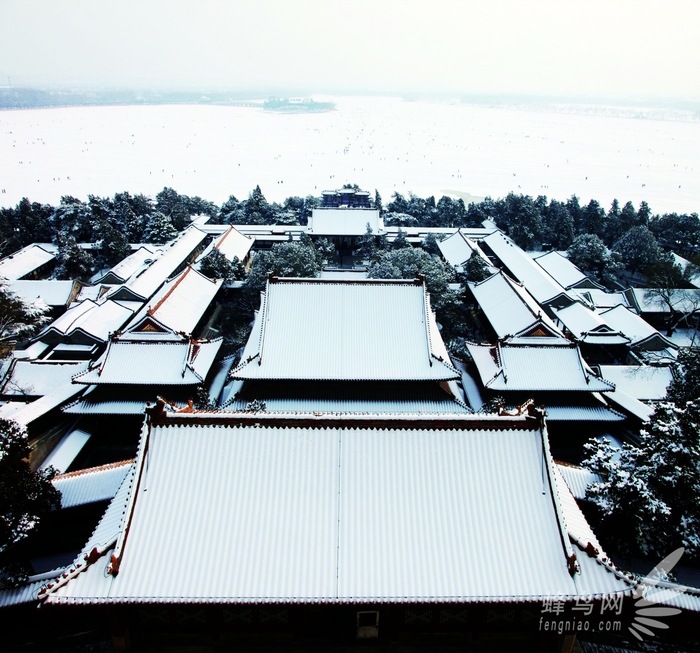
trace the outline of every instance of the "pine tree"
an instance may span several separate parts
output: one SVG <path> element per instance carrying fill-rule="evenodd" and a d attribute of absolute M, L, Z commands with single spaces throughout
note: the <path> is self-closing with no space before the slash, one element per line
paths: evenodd
<path fill-rule="evenodd" d="M 13 421 L 0 419 L 0 570 L 5 576 L 5 585 L 26 579 L 27 569 L 18 550 L 18 544 L 34 531 L 47 514 L 60 506 L 60 494 L 51 483 L 55 470 L 31 472 L 27 461 L 30 451 L 27 439 L 26 429 Z"/>
<path fill-rule="evenodd" d="M 603 476 L 603 482 L 592 484 L 587 493 L 598 509 L 603 531 L 618 550 L 624 554 L 666 555 L 670 550 L 683 546 L 689 555 L 697 558 L 700 554 L 700 402 L 698 393 L 700 374 L 700 353 L 695 349 L 683 354 L 679 380 L 671 383 L 666 401 L 658 403 L 647 427 L 640 432 L 640 440 L 637 446 L 626 444 L 618 451 L 606 441 L 602 443 L 593 440 L 585 445 L 588 455 L 583 465 Z"/>

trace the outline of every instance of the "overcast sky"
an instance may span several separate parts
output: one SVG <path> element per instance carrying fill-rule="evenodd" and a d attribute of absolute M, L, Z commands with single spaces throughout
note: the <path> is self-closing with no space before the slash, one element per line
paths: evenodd
<path fill-rule="evenodd" d="M 6 85 L 8 76 L 13 86 L 92 84 L 119 86 L 149 85 L 191 87 L 199 89 L 300 88 L 307 93 L 375 91 L 468 93 L 475 92 L 555 94 L 624 94 L 689 97 L 700 97 L 698 66 L 700 62 L 700 0 L 652 0 L 225 0 L 0 0 L 0 85 Z"/>

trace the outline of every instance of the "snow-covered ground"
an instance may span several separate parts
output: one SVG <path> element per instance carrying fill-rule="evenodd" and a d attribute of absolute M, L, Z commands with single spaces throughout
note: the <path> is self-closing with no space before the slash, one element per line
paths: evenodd
<path fill-rule="evenodd" d="M 282 115 L 251 108 L 198 105 L 65 108 L 0 112 L 0 206 L 12 206 L 25 195 L 33 201 L 57 203 L 63 194 L 85 199 L 89 193 L 105 196 L 124 191 L 154 195 L 167 184 L 183 194 L 198 195 L 219 204 L 233 193 L 241 200 L 259 183 L 268 200 L 281 200 L 288 196 L 313 194 L 351 181 L 388 199 L 394 191 L 441 195 L 447 191 L 499 198 L 510 191 L 566 199 L 576 193 L 584 203 L 595 197 L 607 208 L 613 198 L 636 203 L 646 200 L 655 212 L 700 210 L 700 122 L 679 115 L 680 120 L 661 120 L 605 115 L 534 111 L 523 108 L 493 108 L 455 103 L 407 102 L 394 98 L 334 98 L 338 110 L 326 113 Z"/>

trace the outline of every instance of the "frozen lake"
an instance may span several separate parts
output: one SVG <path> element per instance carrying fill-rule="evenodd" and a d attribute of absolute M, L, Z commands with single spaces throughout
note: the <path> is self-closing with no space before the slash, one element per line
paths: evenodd
<path fill-rule="evenodd" d="M 274 114 L 255 108 L 196 105 L 68 108 L 0 111 L 0 206 L 12 206 L 25 196 L 34 201 L 57 204 L 63 194 L 86 200 L 88 193 L 108 197 L 121 190 L 153 196 L 165 186 L 221 204 L 231 193 L 242 200 L 259 183 L 267 199 L 279 201 L 288 196 L 314 194 L 351 182 L 373 192 L 376 187 L 386 202 L 394 191 L 438 196 L 450 192 L 499 197 L 513 191 L 565 200 L 575 193 L 584 202 L 595 197 L 606 209 L 614 198 L 636 204 L 645 199 L 654 212 L 696 212 L 700 210 L 700 123 L 696 120 L 656 120 L 604 115 L 590 115 L 432 102 L 406 102 L 395 98 L 333 98 L 338 110 L 319 114 Z"/>

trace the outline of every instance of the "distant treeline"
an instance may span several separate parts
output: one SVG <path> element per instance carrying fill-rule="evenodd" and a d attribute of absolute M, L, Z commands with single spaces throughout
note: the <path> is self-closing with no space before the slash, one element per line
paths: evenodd
<path fill-rule="evenodd" d="M 92 90 L 88 91 L 60 89 L 44 90 L 29 88 L 0 88 L 0 109 L 17 109 L 85 106 L 181 104 L 206 104 L 229 105 L 252 104 L 250 95 L 233 92 L 209 92 L 205 93 L 192 91 L 122 90 Z M 259 101 L 254 106 L 262 106 Z"/>
<path fill-rule="evenodd" d="M 632 260 L 635 254 L 639 257 L 642 248 L 671 250 L 688 258 L 696 258 L 700 248 L 700 220 L 697 213 L 654 215 L 645 201 L 637 209 L 630 201 L 622 205 L 615 199 L 606 211 L 595 199 L 582 206 L 575 195 L 565 201 L 512 193 L 496 201 L 490 198 L 465 206 L 464 200 L 443 196 L 439 200 L 395 193 L 385 206 L 377 191 L 371 204 L 381 210 L 387 226 L 413 227 L 417 226 L 451 228 L 480 226 L 484 220 L 491 220 L 525 250 L 553 249 L 566 250 L 581 235 L 595 236 L 606 247 Z M 310 195 L 306 197 L 290 196 L 281 203 L 268 202 L 258 185 L 245 200 L 238 200 L 233 194 L 220 206 L 196 196 L 191 197 L 166 187 L 153 199 L 142 194 L 118 193 L 111 199 L 90 195 L 87 202 L 65 195 L 58 206 L 33 202 L 24 197 L 14 208 L 0 208 L 0 254 L 7 255 L 33 242 L 53 242 L 61 246 L 71 242 L 91 242 L 101 244 L 97 251 L 102 264 L 111 265 L 118 262 L 128 248 L 128 243 L 165 243 L 191 221 L 192 216 L 206 214 L 215 222 L 234 225 L 251 224 L 306 225 L 313 209 L 321 205 L 321 198 Z M 633 271 L 654 262 L 653 257 L 625 265 Z"/>

